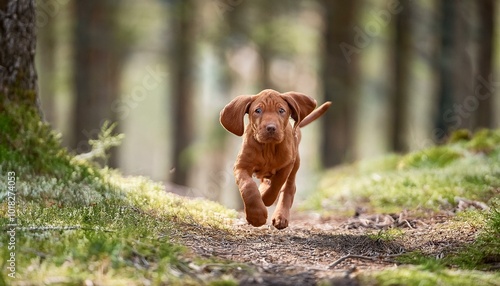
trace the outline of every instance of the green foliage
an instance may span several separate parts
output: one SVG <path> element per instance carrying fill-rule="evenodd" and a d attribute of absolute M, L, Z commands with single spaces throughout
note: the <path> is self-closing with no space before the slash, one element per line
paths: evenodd
<path fill-rule="evenodd" d="M 441 257 L 419 251 L 410 252 L 396 258 L 397 262 L 411 265 L 361 275 L 361 281 L 371 285 L 451 285 L 498 285 L 500 274 L 484 272 L 484 270 L 492 270 L 500 262 L 500 214 L 498 194 L 500 187 L 500 130 L 481 130 L 472 136 L 463 132 L 452 135 L 449 143 L 404 155 L 391 155 L 330 170 L 324 176 L 321 183 L 321 190 L 310 198 L 304 207 L 324 211 L 325 213 L 351 210 L 359 206 L 369 207 L 378 212 L 400 212 L 405 209 L 450 210 L 456 206 L 455 198 L 459 197 L 486 202 L 490 207 L 490 211 L 466 211 L 457 213 L 454 221 L 448 224 L 448 232 L 459 233 L 464 224 L 478 230 L 478 235 L 474 242 L 453 250 Z M 395 241 L 407 235 L 390 230 L 373 235 L 376 239 Z"/>
<path fill-rule="evenodd" d="M 397 261 L 404 264 L 410 264 L 419 265 L 422 270 L 429 271 L 433 271 L 433 272 L 441 270 L 445 268 L 445 264 L 441 261 L 433 257 L 429 257 L 423 254 L 419 251 L 407 253 L 397 258 Z"/>
<path fill-rule="evenodd" d="M 107 165 L 107 161 L 109 157 L 108 151 L 113 147 L 116 147 L 120 145 L 125 136 L 122 134 L 113 135 L 113 132 L 117 125 L 117 123 L 110 123 L 109 121 L 105 121 L 98 135 L 98 139 L 90 139 L 89 143 L 91 147 L 91 151 L 87 153 L 81 154 L 75 157 L 78 159 L 81 159 L 97 163 L 96 161 L 100 159 L 104 161 L 104 165 Z"/>
<path fill-rule="evenodd" d="M 465 246 L 458 252 L 446 258 L 446 263 L 451 266 L 455 266 L 464 269 L 473 269 L 490 270 L 490 266 L 500 263 L 500 199 L 496 199 L 493 204 L 490 211 L 484 220 L 486 221 L 486 225 L 472 245 Z"/>
<path fill-rule="evenodd" d="M 496 273 L 486 273 L 478 271 L 455 271 L 443 269 L 437 269 L 433 271 L 428 271 L 424 267 L 418 266 L 412 266 L 408 267 L 399 267 L 395 269 L 384 270 L 373 274 L 374 275 L 362 275 L 361 280 L 365 282 L 369 285 L 373 285 L 373 277 L 376 281 L 376 285 L 385 286 L 408 285 L 422 286 L 427 285 L 455 285 L 459 286 L 464 285 L 497 285 L 500 278 L 500 274 Z"/>
<path fill-rule="evenodd" d="M 497 131 L 487 129 L 483 129 L 478 131 L 470 141 L 466 143 L 466 147 L 471 150 L 476 152 L 480 152 L 489 153 L 496 150 L 497 152 L 500 147 L 500 130 L 495 130 Z"/>
<path fill-rule="evenodd" d="M 122 192 L 122 196 L 112 196 L 107 199 L 87 205 L 64 205 L 56 204 L 48 205 L 35 200 L 19 199 L 16 208 L 24 210 L 18 213 L 17 221 L 18 225 L 16 246 L 19 250 L 16 255 L 24 258 L 16 265 L 22 277 L 21 282 L 42 281 L 54 276 L 67 277 L 69 283 L 81 284 L 87 279 L 104 284 L 132 284 L 142 280 L 150 281 L 154 284 L 196 284 L 182 258 L 184 250 L 170 241 L 170 237 L 179 224 L 197 225 L 201 227 L 222 227 L 236 214 L 215 203 L 199 200 L 193 201 L 165 193 L 161 186 L 143 178 L 123 178 L 114 172 L 103 170 L 113 183 Z M 7 204 L 0 204 L 0 227 L 7 224 Z M 7 249 L 3 240 L 0 244 L 0 255 L 5 258 Z M 99 269 L 103 269 L 103 275 L 95 272 Z M 40 269 L 32 273 L 26 269 Z"/>
<path fill-rule="evenodd" d="M 420 208 L 433 210 L 444 209 L 449 209 L 455 205 L 455 197 L 460 197 L 487 202 L 497 194 L 500 187 L 500 138 L 500 130 L 483 130 L 476 133 L 469 141 L 462 139 L 446 145 L 433 147 L 405 155 L 391 155 L 378 159 L 361 162 L 327 171 L 320 183 L 320 191 L 312 195 L 305 204 L 305 208 L 320 210 L 324 212 L 351 210 L 360 205 L 369 206 L 380 212 L 396 212 L 406 209 L 413 209 Z"/>
<path fill-rule="evenodd" d="M 449 139 L 448 140 L 449 143 L 455 143 L 459 142 L 463 140 L 467 141 L 471 139 L 472 136 L 470 131 L 467 129 L 461 129 L 457 130 L 451 134 Z"/>
<path fill-rule="evenodd" d="M 16 256 L 24 258 L 18 260 L 17 268 L 20 274 L 18 279 L 22 281 L 42 281 L 53 276 L 60 275 L 67 278 L 69 283 L 82 283 L 86 279 L 105 282 L 129 281 L 126 284 L 149 277 L 153 270 L 165 275 L 166 281 L 177 280 L 169 269 L 183 262 L 178 259 L 182 249 L 170 242 L 167 234 L 172 226 L 168 221 L 146 215 L 128 206 L 112 203 L 80 208 L 60 208 L 55 206 L 47 208 L 35 203 L 27 203 L 19 206 L 29 211 L 24 215 L 19 216 L 18 223 L 24 227 L 18 229 L 16 236 Z M 2 245 L 0 252 L 5 258 L 6 247 Z M 104 272 L 100 278 L 97 270 Z M 29 269 L 39 269 L 36 271 L 29 271 Z"/>
<path fill-rule="evenodd" d="M 436 146 L 425 150 L 412 153 L 402 157 L 400 161 L 398 166 L 400 169 L 421 168 L 437 168 L 444 167 L 448 165 L 454 161 L 462 156 L 461 152 L 454 150 L 448 146 Z"/>
<path fill-rule="evenodd" d="M 213 286 L 235 286 L 239 284 L 235 281 L 231 280 L 224 280 L 222 281 L 215 281 L 208 284 L 208 285 Z"/>
<path fill-rule="evenodd" d="M 52 132 L 49 125 L 39 122 L 37 114 L 25 107 L 13 107 L 0 114 L 0 175 L 5 176 L 9 172 L 16 172 L 15 194 L 16 198 L 16 256 L 23 258 L 16 261 L 17 276 L 15 283 L 23 284 L 44 283 L 51 284 L 55 278 L 60 284 L 79 285 L 92 283 L 103 285 L 165 284 L 174 285 L 196 285 L 202 281 L 190 272 L 184 249 L 170 241 L 180 224 L 223 228 L 235 215 L 235 211 L 230 211 L 218 204 L 202 200 L 190 200 L 166 193 L 163 186 L 144 178 L 124 178 L 116 171 L 98 168 L 96 164 L 80 157 L 75 158 L 60 146 L 60 136 Z M 119 143 L 122 136 L 112 136 L 114 125 L 106 124 L 97 140 L 91 143 L 95 155 L 86 159 L 104 158 L 106 149 Z M 7 180 L 0 180 L 0 230 L 8 225 Z M 0 242 L 0 257 L 8 257 L 9 251 L 3 238 Z M 2 272 L 0 276 L 0 284 L 5 284 L 13 281 Z M 5 260 L 1 260 L 0 266 L 6 270 Z M 223 280 L 219 283 L 231 283 L 231 280 Z"/>
<path fill-rule="evenodd" d="M 404 254 L 396 258 L 397 263 L 415 265 L 413 266 L 405 266 L 365 275 L 362 280 L 373 284 L 373 278 L 377 281 L 376 285 L 497 285 L 500 280 L 500 273 L 483 271 L 494 270 L 500 260 L 500 243 L 498 239 L 500 235 L 500 218 L 499 199 L 494 199 L 490 212 L 472 211 L 467 211 L 457 214 L 451 226 L 455 228 L 454 232 L 458 234 L 465 223 L 480 230 L 478 236 L 473 243 L 463 245 L 460 249 L 451 251 L 439 259 L 433 254 L 426 254 L 418 250 Z"/>
<path fill-rule="evenodd" d="M 60 136 L 52 132 L 51 128 L 47 124 L 40 122 L 37 112 L 31 108 L 22 106 L 8 105 L 0 116 L 0 127 L 2 131 L 0 134 L 0 157 L 4 163 L 1 165 L 15 172 L 19 166 L 18 162 L 22 164 L 30 174 L 44 174 L 56 176 L 65 174 L 70 165 L 68 161 L 68 154 L 60 148 Z"/>
<path fill-rule="evenodd" d="M 368 234 L 368 238 L 369 236 L 372 240 L 381 241 L 392 241 L 402 236 L 403 234 L 401 230 L 396 228 L 394 229 L 381 230 L 375 234 Z"/>
<path fill-rule="evenodd" d="M 116 193 L 116 189 L 105 181 L 98 170 L 89 163 L 73 159 L 67 151 L 60 146 L 60 135 L 53 132 L 49 125 L 39 121 L 38 114 L 31 108 L 20 106 L 8 106 L 4 113 L 0 113 L 0 125 L 3 131 L 0 136 L 0 173 L 16 172 L 18 194 L 26 199 L 35 200 L 49 204 L 55 203 L 62 204 L 87 204 L 104 199 Z M 6 180 L 0 180 L 0 190 L 6 190 Z M 0 199 L 4 199 L 5 193 L 0 193 Z"/>

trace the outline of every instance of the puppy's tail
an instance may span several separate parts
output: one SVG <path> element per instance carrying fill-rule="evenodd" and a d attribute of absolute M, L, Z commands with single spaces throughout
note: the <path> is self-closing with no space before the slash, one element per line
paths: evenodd
<path fill-rule="evenodd" d="M 331 103 L 329 100 L 328 102 L 326 102 L 316 109 L 307 116 L 300 122 L 299 127 L 303 127 L 307 125 L 315 120 L 324 114 L 327 110 L 330 107 Z"/>

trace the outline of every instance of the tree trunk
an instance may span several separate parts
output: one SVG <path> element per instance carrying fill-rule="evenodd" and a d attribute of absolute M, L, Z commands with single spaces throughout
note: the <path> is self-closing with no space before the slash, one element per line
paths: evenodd
<path fill-rule="evenodd" d="M 401 26 L 397 34 L 399 44 L 397 51 L 400 55 L 396 61 L 398 67 L 396 83 L 398 90 L 396 100 L 399 104 L 395 106 L 394 111 L 396 115 L 393 138 L 397 138 L 394 150 L 402 152 L 421 149 L 433 143 L 434 118 L 438 115 L 435 105 L 438 93 L 438 59 L 437 55 L 439 44 L 438 32 L 436 28 L 439 24 L 438 13 L 439 3 L 433 0 L 424 0 L 411 3 L 407 0 L 402 3 L 403 7 L 412 7 L 408 9 L 404 9 L 399 16 Z"/>
<path fill-rule="evenodd" d="M 493 37 L 494 39 L 493 44 L 494 42 L 493 54 L 494 52 L 493 59 L 493 73 L 495 76 L 496 82 L 498 82 L 500 71 L 500 29 L 497 27 L 500 27 L 500 5 L 496 4 L 494 7 L 494 33 Z M 493 124 L 494 128 L 500 128 L 500 112 L 497 111 L 500 110 L 500 86 L 495 84 L 491 90 L 490 90 L 493 102 L 492 103 L 492 107 L 495 112 L 493 112 Z"/>
<path fill-rule="evenodd" d="M 410 46 L 409 41 L 411 37 L 408 32 L 410 25 L 410 21 L 407 19 L 409 12 L 407 8 L 398 15 L 396 20 L 395 49 L 394 57 L 395 59 L 395 96 L 392 108 L 393 108 L 394 118 L 392 125 L 393 130 L 392 139 L 393 150 L 397 152 L 403 152 L 407 150 L 404 135 L 403 137 L 405 115 L 407 112 L 405 102 L 408 100 L 407 91 L 409 76 L 407 72 L 409 64 L 407 60 L 410 52 Z M 407 4 L 408 0 L 403 0 L 402 3 Z"/>
<path fill-rule="evenodd" d="M 391 57 L 393 53 L 391 42 L 393 38 L 396 17 L 405 7 L 389 9 L 386 1 L 368 1 L 360 13 L 359 34 L 366 39 L 366 43 L 360 52 L 360 74 L 361 81 L 359 85 L 359 100 L 357 108 L 355 126 L 355 156 L 356 160 L 378 156 L 392 150 L 392 127 L 389 123 L 394 121 L 392 110 L 394 95 L 393 85 L 394 79 Z"/>
<path fill-rule="evenodd" d="M 260 63 L 261 67 L 258 76 L 258 81 L 259 91 L 270 88 L 274 89 L 277 87 L 274 87 L 271 78 L 271 64 L 273 57 L 273 53 L 272 48 L 273 42 L 270 38 L 273 33 L 273 29 L 272 25 L 273 17 L 272 12 L 274 8 L 273 5 L 273 1 L 268 1 L 266 0 L 258 2 L 259 13 L 260 21 L 261 28 L 266 30 L 265 35 L 265 39 L 261 39 L 257 40 L 258 47 L 258 51 L 260 56 Z"/>
<path fill-rule="evenodd" d="M 442 0 L 441 11 L 442 18 L 441 21 L 441 32 L 442 36 L 441 41 L 441 52 L 440 56 L 441 60 L 440 65 L 440 77 L 441 81 L 440 86 L 439 99 L 438 103 L 440 116 L 437 117 L 436 122 L 436 129 L 441 134 L 435 134 L 436 141 L 441 142 L 445 139 L 445 135 L 448 131 L 450 124 L 457 125 L 453 128 L 458 128 L 459 122 L 454 120 L 448 116 L 453 110 L 454 79 L 452 75 L 453 71 L 453 57 L 454 45 L 453 36 L 454 32 L 453 30 L 455 18 L 455 0 Z"/>
<path fill-rule="evenodd" d="M 491 83 L 494 79 L 492 75 L 493 45 L 493 20 L 494 6 L 493 1 L 488 0 L 482 1 L 475 1 L 469 0 L 458 2 L 450 0 L 443 0 L 443 54 L 442 79 L 442 101 L 441 110 L 442 118 L 440 118 L 441 128 L 448 133 L 460 128 L 465 128 L 471 130 L 481 127 L 493 127 L 494 99 Z"/>
<path fill-rule="evenodd" d="M 221 108 L 238 94 L 238 78 L 234 70 L 230 67 L 228 58 L 230 53 L 245 43 L 245 40 L 234 41 L 247 33 L 247 24 L 244 17 L 247 10 L 244 4 L 223 14 L 223 19 L 219 22 L 216 35 L 212 43 L 217 59 L 219 71 L 217 75 L 218 89 L 217 94 L 222 105 L 218 107 Z M 243 204 L 238 190 L 234 182 L 232 171 L 232 167 L 234 163 L 234 156 L 232 153 L 234 146 L 234 135 L 227 132 L 219 124 L 209 134 L 210 138 L 218 140 L 214 150 L 207 155 L 205 167 L 208 165 L 210 169 L 209 171 L 208 178 L 204 183 L 203 189 L 209 187 L 209 191 L 217 194 L 215 200 L 230 208 L 237 209 L 243 209 Z M 213 118 L 209 119 L 213 122 L 218 122 L 220 114 L 216 113 Z"/>
<path fill-rule="evenodd" d="M 39 90 L 42 107 L 44 111 L 45 120 L 53 126 L 55 125 L 57 120 L 56 115 L 55 86 L 55 51 L 56 47 L 55 26 L 55 19 L 45 14 L 44 21 L 38 24 L 38 49 L 37 56 L 38 54 L 37 60 L 39 64 L 38 69 L 40 71 L 39 76 Z M 55 0 L 41 0 L 40 3 L 44 6 L 49 6 L 55 3 Z"/>
<path fill-rule="evenodd" d="M 475 121 L 475 128 L 494 128 L 494 98 L 493 91 L 488 84 L 493 77 L 492 69 L 493 61 L 493 34 L 494 24 L 495 2 L 494 0 L 484 0 L 475 2 L 477 6 L 477 18 L 478 22 L 476 28 L 477 37 L 475 40 L 477 48 L 477 64 L 478 62 L 477 75 L 475 78 L 474 93 L 473 95 L 477 98 L 478 104 Z"/>
<path fill-rule="evenodd" d="M 335 1 L 323 0 L 325 28 L 324 36 L 323 64 L 321 70 L 321 75 L 323 86 L 324 99 L 334 102 L 331 110 L 323 115 L 322 126 L 323 133 L 322 144 L 322 163 L 324 167 L 330 167 L 353 159 L 352 154 L 353 136 L 352 131 L 354 126 L 353 122 L 354 106 L 356 99 L 355 85 L 357 74 L 357 60 L 354 55 L 341 48 L 349 45 L 355 49 L 353 27 L 357 13 L 357 1 Z"/>
<path fill-rule="evenodd" d="M 471 41 L 472 37 L 471 32 L 472 32 L 470 20 L 469 18 L 473 4 L 473 0 L 466 0 L 454 4 L 455 13 L 454 26 L 452 31 L 454 39 L 453 62 L 452 61 L 453 68 L 452 72 L 453 78 L 453 84 L 455 87 L 453 94 L 454 108 L 454 113 L 459 119 L 460 123 L 450 129 L 450 132 L 458 128 L 473 129 L 474 123 L 474 112 L 473 108 L 466 108 L 468 105 L 467 97 L 473 95 L 474 75 L 473 71 L 476 60 L 474 53 L 471 52 L 472 48 Z"/>
<path fill-rule="evenodd" d="M 35 25 L 36 24 L 34 0 L 0 0 L 0 112 L 3 112 L 7 105 L 12 104 L 29 106 L 34 108 L 41 114 L 39 101 L 37 94 L 37 77 L 34 59 L 36 46 Z"/>
<path fill-rule="evenodd" d="M 104 121 L 107 120 L 116 121 L 116 114 L 112 112 L 112 103 L 119 97 L 119 82 L 123 53 L 117 31 L 117 12 L 120 5 L 118 1 L 110 0 L 93 0 L 89 1 L 74 1 L 76 18 L 75 28 L 74 51 L 75 58 L 74 65 L 74 80 L 76 91 L 74 127 L 74 141 L 73 145 L 78 153 L 83 153 L 91 151 L 87 140 L 96 138 Z"/>
<path fill-rule="evenodd" d="M 193 139 L 194 119 L 193 111 L 194 109 L 192 101 L 193 95 L 193 80 L 194 46 L 195 42 L 193 16 L 195 12 L 195 2 L 192 0 L 184 0 L 180 1 L 176 1 L 171 15 L 172 21 L 172 42 L 170 59 L 171 73 L 171 93 L 173 140 L 173 173 L 172 182 L 181 185 L 187 185 L 188 181 L 188 173 L 191 163 L 189 159 L 188 149 L 192 143 Z"/>

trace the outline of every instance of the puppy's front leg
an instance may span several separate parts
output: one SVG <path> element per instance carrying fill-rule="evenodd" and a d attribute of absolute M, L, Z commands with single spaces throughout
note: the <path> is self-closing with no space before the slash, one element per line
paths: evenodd
<path fill-rule="evenodd" d="M 241 196 L 244 203 L 244 209 L 246 216 L 247 221 L 252 225 L 256 227 L 261 226 L 265 224 L 267 220 L 267 210 L 262 200 L 261 195 L 255 182 L 253 181 L 251 171 L 240 168 L 239 169 L 236 163 L 234 171 L 236 182 L 240 191 Z"/>
<path fill-rule="evenodd" d="M 273 215 L 272 224 L 278 229 L 283 229 L 288 227 L 290 215 L 290 209 L 292 206 L 296 189 L 295 180 L 296 174 L 300 165 L 300 159 L 298 155 L 293 166 L 293 168 L 288 177 L 279 194 L 277 206 Z"/>
<path fill-rule="evenodd" d="M 279 194 L 279 192 L 283 185 L 287 180 L 294 165 L 295 164 L 291 164 L 285 167 L 280 170 L 271 178 L 270 182 L 265 180 L 260 186 L 260 191 L 262 198 L 262 200 L 266 206 L 271 206 L 276 200 Z"/>

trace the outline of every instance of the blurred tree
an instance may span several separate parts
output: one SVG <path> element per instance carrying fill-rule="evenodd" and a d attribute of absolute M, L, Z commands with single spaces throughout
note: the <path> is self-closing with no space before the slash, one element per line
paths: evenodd
<path fill-rule="evenodd" d="M 498 79 L 500 75 L 500 27 L 500 9 L 500 5 L 496 4 L 494 7 L 494 24 L 493 45 L 494 45 L 493 52 L 493 62 L 492 79 L 494 82 L 493 86 L 490 86 L 490 91 L 493 102 L 491 107 L 494 110 L 493 115 L 493 124 L 494 128 L 500 128 L 500 112 L 497 111 L 500 110 L 500 87 L 498 84 Z"/>
<path fill-rule="evenodd" d="M 356 79 L 360 73 L 357 67 L 357 59 L 353 57 L 351 51 L 356 54 L 358 50 L 354 43 L 353 30 L 359 7 L 359 1 L 336 1 L 322 0 L 322 4 L 324 12 L 324 47 L 322 56 L 321 79 L 325 99 L 333 102 L 332 109 L 324 115 L 323 123 L 322 154 L 323 165 L 327 168 L 353 159 L 350 149 L 353 145 L 354 119 L 356 104 Z"/>
<path fill-rule="evenodd" d="M 297 57 L 297 43 L 294 43 L 294 29 L 285 25 L 285 18 L 296 18 L 302 6 L 294 0 L 271 1 L 265 0 L 256 0 L 252 2 L 253 6 L 248 9 L 247 28 L 250 39 L 256 46 L 260 59 L 260 68 L 257 77 L 257 92 L 261 90 L 269 88 L 279 90 L 283 83 L 277 82 L 276 76 L 272 77 L 272 66 L 275 61 L 279 59 L 290 61 Z"/>
<path fill-rule="evenodd" d="M 405 0 L 400 2 L 403 8 L 397 17 L 396 47 L 395 51 L 396 75 L 395 81 L 396 95 L 394 102 L 393 139 L 393 150 L 400 152 L 406 152 L 410 150 L 422 149 L 425 145 L 433 143 L 433 132 L 437 110 L 436 105 L 439 80 L 438 66 L 439 37 L 440 33 L 439 18 L 439 2 L 432 0 L 425 0 L 414 2 L 410 0 Z"/>
<path fill-rule="evenodd" d="M 451 68 L 450 72 L 451 76 L 450 89 L 452 93 L 453 104 L 450 109 L 444 110 L 443 115 L 448 124 L 450 132 L 458 128 L 474 129 L 474 110 L 463 105 L 468 104 L 467 97 L 474 94 L 474 66 L 477 60 L 476 56 L 472 50 L 473 49 L 471 40 L 472 36 L 472 26 L 476 22 L 468 16 L 473 16 L 474 0 L 466 0 L 458 2 L 453 1 L 450 8 L 451 13 L 443 15 L 451 17 L 452 25 L 448 31 L 444 31 L 444 33 L 450 33 L 452 38 L 451 63 Z"/>
<path fill-rule="evenodd" d="M 271 88 L 272 89 L 276 89 L 271 80 L 271 61 L 275 55 L 274 50 L 274 46 L 276 43 L 276 39 L 272 39 L 277 35 L 274 29 L 273 20 L 277 15 L 275 14 L 277 1 L 260 0 L 254 2 L 257 7 L 257 15 L 258 19 L 253 29 L 254 35 L 253 39 L 257 44 L 260 57 L 261 70 L 258 74 L 258 85 L 260 90 Z"/>
<path fill-rule="evenodd" d="M 44 10 L 39 12 L 39 19 L 37 27 L 38 41 L 38 50 L 37 54 L 38 62 L 37 67 L 39 71 L 39 87 L 41 102 L 44 112 L 45 120 L 51 124 L 54 125 L 56 121 L 55 86 L 55 51 L 56 47 L 55 26 L 55 19 Z M 55 0 L 39 0 L 39 4 L 36 8 L 45 7 L 49 7 L 52 5 L 60 5 L 55 3 Z"/>
<path fill-rule="evenodd" d="M 171 22 L 171 42 L 169 59 L 171 82 L 171 104 L 172 108 L 173 148 L 172 153 L 174 170 L 172 180 L 173 183 L 181 185 L 187 185 L 188 181 L 188 173 L 191 163 L 189 156 L 188 149 L 193 142 L 195 118 L 193 114 L 194 78 L 195 28 L 196 0 L 177 0 L 171 1 L 172 9 L 170 14 Z"/>
<path fill-rule="evenodd" d="M 213 25 L 204 28 L 210 28 L 207 40 L 212 47 L 216 58 L 217 71 L 214 75 L 217 86 L 216 93 L 221 104 L 216 107 L 221 108 L 237 95 L 238 77 L 234 68 L 230 66 L 231 55 L 237 50 L 248 44 L 248 26 L 245 17 L 248 5 L 247 3 L 239 3 L 244 5 L 232 6 L 228 3 L 218 3 L 226 5 L 222 7 L 217 7 L 219 13 L 215 15 L 209 11 L 212 17 L 219 16 L 210 21 Z M 204 186 L 216 200 L 227 206 L 237 209 L 243 208 L 242 202 L 236 186 L 228 176 L 228 166 L 232 166 L 234 160 L 233 155 L 229 159 L 228 150 L 232 150 L 231 146 L 233 135 L 225 131 L 221 124 L 216 124 L 209 131 L 208 137 L 213 145 L 213 151 L 206 155 L 205 168 L 209 164 L 209 169 Z M 219 118 L 219 112 L 211 113 L 213 117 L 208 118 L 212 122 L 218 122 Z M 232 176 L 230 171 L 229 175 Z"/>
<path fill-rule="evenodd" d="M 396 20 L 395 49 L 394 57 L 395 59 L 395 96 L 393 104 L 393 110 L 394 114 L 392 144 L 395 151 L 400 152 L 407 150 L 408 148 L 403 132 L 405 132 L 405 115 L 407 112 L 405 102 L 407 99 L 406 91 L 408 86 L 409 76 L 407 71 L 410 65 L 406 60 L 409 56 L 411 46 L 410 41 L 411 37 L 407 32 L 411 22 L 407 19 L 410 9 L 405 9 L 398 15 Z M 404 0 L 401 2 L 407 4 L 409 0 Z"/>
<path fill-rule="evenodd" d="M 495 5 L 499 5 L 493 0 L 473 1 L 477 8 L 477 24 L 474 28 L 474 34 L 478 36 L 473 40 L 477 48 L 476 52 L 478 57 L 477 62 L 478 66 L 475 78 L 474 91 L 474 95 L 478 100 L 479 104 L 476 114 L 475 127 L 479 128 L 483 127 L 488 128 L 494 128 L 494 97 L 492 87 L 489 80 L 493 78 L 493 55 L 494 23 Z"/>
<path fill-rule="evenodd" d="M 358 85 L 359 99 L 357 103 L 355 125 L 355 138 L 354 151 L 356 159 L 360 159 L 378 156 L 392 150 L 392 136 L 393 132 L 391 123 L 394 119 L 393 107 L 394 97 L 394 65 L 392 64 L 393 42 L 395 31 L 396 16 L 405 8 L 399 2 L 389 1 L 366 1 L 360 12 L 358 25 L 354 27 L 355 35 L 361 39 L 363 44 L 358 45 L 360 49 L 359 55 L 360 81 Z"/>
<path fill-rule="evenodd" d="M 34 0 L 0 0 L 0 112 L 3 112 L 7 105 L 12 104 L 33 107 L 41 114 L 39 101 L 37 94 L 37 77 L 34 60 L 36 43 L 35 28 L 36 23 L 35 12 L 35 5 Z"/>
<path fill-rule="evenodd" d="M 119 87 L 124 51 L 120 36 L 118 21 L 118 14 L 121 1 L 107 0 L 91 0 L 87 1 L 74 1 L 74 12 L 76 17 L 74 29 L 74 55 L 73 72 L 76 97 L 74 105 L 74 111 L 73 145 L 78 154 L 90 151 L 88 140 L 96 138 L 101 126 L 106 119 L 116 121 L 116 115 L 112 111 L 111 104 L 119 97 Z M 116 166 L 116 156 L 111 155 L 110 165 Z"/>
<path fill-rule="evenodd" d="M 443 28 L 441 82 L 441 100 L 439 126 L 447 133 L 460 128 L 475 129 L 479 127 L 493 127 L 493 92 L 491 87 L 493 56 L 494 1 L 489 0 L 479 1 L 466 0 L 457 3 L 451 0 L 443 0 L 442 10 L 443 20 L 442 24 Z"/>
<path fill-rule="evenodd" d="M 453 99 L 452 97 L 454 89 L 453 86 L 453 79 L 452 75 L 453 71 L 453 65 L 452 67 L 454 46 L 453 37 L 453 27 L 455 11 L 454 9 L 455 1 L 453 0 L 442 0 L 440 12 L 442 16 L 441 21 L 441 37 L 440 66 L 439 75 L 440 81 L 438 107 L 439 105 L 439 115 L 436 119 L 436 125 L 437 129 L 442 131 L 441 134 L 436 134 L 435 140 L 439 141 L 443 139 L 449 124 L 449 118 L 444 116 L 449 116 L 447 112 L 452 112 Z M 455 126 L 456 129 L 459 126 Z"/>

